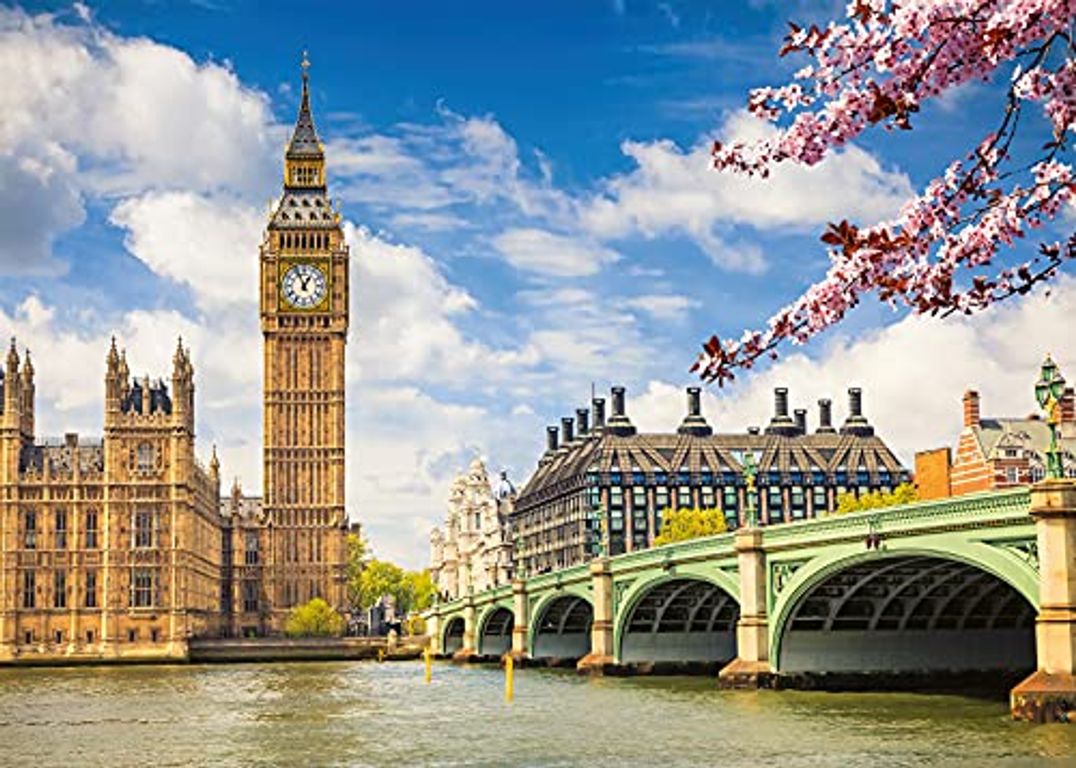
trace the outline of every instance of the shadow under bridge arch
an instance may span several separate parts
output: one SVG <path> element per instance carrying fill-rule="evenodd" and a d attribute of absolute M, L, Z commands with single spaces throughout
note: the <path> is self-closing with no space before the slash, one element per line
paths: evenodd
<path fill-rule="evenodd" d="M 1034 622 L 1037 610 L 1020 590 L 993 573 L 965 561 L 930 555 L 899 555 L 859 561 L 829 572 L 804 587 L 776 628 L 778 670 L 783 673 L 882 673 L 1020 671 L 1035 668 Z"/>
<path fill-rule="evenodd" d="M 479 637 L 477 651 L 479 655 L 499 657 L 511 650 L 514 616 L 510 609 L 503 607 L 495 607 L 484 619 Z"/>
<path fill-rule="evenodd" d="M 578 660 L 587 655 L 591 647 L 591 627 L 593 620 L 593 609 L 591 604 L 586 598 L 574 595 L 562 595 L 552 599 L 541 609 L 536 621 L 531 652 L 531 657 L 535 659 L 558 660 L 566 662 Z"/>
<path fill-rule="evenodd" d="M 465 623 L 463 617 L 457 616 L 448 621 L 445 627 L 442 644 L 443 654 L 450 656 L 462 649 L 465 627 Z"/>
<path fill-rule="evenodd" d="M 739 603 L 727 592 L 712 582 L 691 578 L 673 578 L 661 582 L 639 595 L 631 606 L 627 606 L 621 632 L 619 662 L 624 663 L 724 663 L 736 657 L 736 626 L 739 616 Z"/>

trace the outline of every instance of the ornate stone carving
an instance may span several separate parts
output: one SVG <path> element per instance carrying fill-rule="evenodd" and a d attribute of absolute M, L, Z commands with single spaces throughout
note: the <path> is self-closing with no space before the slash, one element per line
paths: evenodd
<path fill-rule="evenodd" d="M 994 542 L 994 545 L 1010 552 L 1026 563 L 1037 572 L 1039 569 L 1039 556 L 1037 543 L 1037 539 L 1026 539 L 998 542 Z"/>
<path fill-rule="evenodd" d="M 806 561 L 804 560 L 793 561 L 775 562 L 771 564 L 771 577 L 772 591 L 775 596 L 780 593 L 789 582 L 794 574 Z"/>

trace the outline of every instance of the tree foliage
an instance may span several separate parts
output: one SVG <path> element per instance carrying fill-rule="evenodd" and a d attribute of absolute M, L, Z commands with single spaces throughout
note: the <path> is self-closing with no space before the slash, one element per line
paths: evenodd
<path fill-rule="evenodd" d="M 656 546 L 724 533 L 728 530 L 725 515 L 718 509 L 695 509 L 684 508 L 677 510 L 668 509 L 662 513 L 662 522 L 659 535 L 653 540 Z"/>
<path fill-rule="evenodd" d="M 890 492 L 875 491 L 856 497 L 855 493 L 843 493 L 838 495 L 835 514 L 843 514 L 900 505 L 915 502 L 918 498 L 917 491 L 911 483 L 903 483 L 895 488 Z"/>
<path fill-rule="evenodd" d="M 352 533 L 348 535 L 346 540 L 347 556 L 346 567 L 347 591 L 349 603 L 354 607 L 360 607 L 362 586 L 361 575 L 366 566 L 369 549 L 367 542 L 360 535 Z"/>
<path fill-rule="evenodd" d="M 362 610 L 367 610 L 377 603 L 382 597 L 389 596 L 393 599 L 397 614 L 403 617 L 412 612 L 425 610 L 431 605 L 436 592 L 436 588 L 428 571 L 407 571 L 390 562 L 376 559 L 372 559 L 364 564 L 355 581 L 353 592 L 353 605 Z"/>
<path fill-rule="evenodd" d="M 1056 218 L 1076 197 L 1070 142 L 1076 127 L 1076 60 L 1072 27 L 1076 4 L 1070 0 L 855 0 L 847 5 L 847 22 L 804 28 L 794 24 L 779 55 L 800 54 L 809 59 L 788 84 L 752 90 L 747 108 L 756 116 L 781 125 L 760 141 L 713 145 L 713 166 L 718 170 L 765 178 L 775 166 L 787 162 L 812 166 L 874 125 L 908 130 L 923 104 L 969 83 L 987 81 L 1004 67 L 1008 75 L 1003 107 L 995 124 L 980 128 L 971 148 L 904 204 L 895 218 L 867 227 L 844 221 L 831 224 L 821 239 L 829 248 L 831 264 L 826 276 L 770 319 L 767 330 L 745 331 L 739 340 L 709 338 L 693 368 L 706 380 L 721 384 L 734 378 L 734 368 L 749 368 L 784 342 L 802 343 L 837 322 L 870 291 L 895 308 L 903 305 L 920 314 L 974 313 L 1055 276 L 1063 262 L 1076 258 L 1076 234 L 1041 244 L 1036 257 L 999 267 L 1000 251 Z M 1045 144 L 1025 135 L 1013 141 L 1033 118 L 1021 116 L 1028 104 L 1041 107 L 1040 133 L 1050 136 Z"/>
<path fill-rule="evenodd" d="M 343 635 L 345 625 L 344 619 L 324 600 L 320 598 L 315 598 L 304 604 L 297 606 L 291 610 L 285 624 L 285 634 L 290 637 L 331 637 Z"/>

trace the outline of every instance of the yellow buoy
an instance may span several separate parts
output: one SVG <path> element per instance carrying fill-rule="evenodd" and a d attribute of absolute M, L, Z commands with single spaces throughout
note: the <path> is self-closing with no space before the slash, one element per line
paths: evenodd
<path fill-rule="evenodd" d="M 505 658 L 505 701 L 509 703 L 512 702 L 514 693 L 514 658 L 510 655 Z"/>
<path fill-rule="evenodd" d="M 428 685 L 431 682 L 432 676 L 432 654 L 429 646 L 427 646 L 424 653 L 425 661 L 425 680 Z"/>

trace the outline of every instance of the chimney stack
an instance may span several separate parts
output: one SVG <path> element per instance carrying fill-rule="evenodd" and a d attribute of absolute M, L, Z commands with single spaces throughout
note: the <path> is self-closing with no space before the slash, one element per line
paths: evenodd
<path fill-rule="evenodd" d="M 769 434 L 789 436 L 795 436 L 798 432 L 796 424 L 788 415 L 788 389 L 784 387 L 776 387 L 774 391 L 774 415 L 764 433 Z"/>
<path fill-rule="evenodd" d="M 980 408 L 980 396 L 978 392 L 974 390 L 967 390 L 963 395 L 962 399 L 963 407 L 963 424 L 965 428 L 979 427 L 981 421 Z"/>
<path fill-rule="evenodd" d="M 832 425 L 832 404 L 830 399 L 821 399 L 818 401 L 819 409 L 819 422 L 818 433 L 833 433 L 835 430 Z"/>
<path fill-rule="evenodd" d="M 547 451 L 551 453 L 555 452 L 558 448 L 559 429 L 555 426 L 549 426 L 547 429 Z"/>
<path fill-rule="evenodd" d="M 806 409 L 796 409 L 794 412 L 794 419 L 799 435 L 805 435 L 807 431 L 806 420 Z"/>
<path fill-rule="evenodd" d="M 686 416 L 678 429 L 678 434 L 686 435 L 707 436 L 712 435 L 712 430 L 701 413 L 701 388 L 695 386 L 686 388 L 688 408 Z"/>
<path fill-rule="evenodd" d="M 1060 437 L 1068 439 L 1076 438 L 1076 390 L 1072 387 L 1067 387 L 1064 391 L 1060 402 L 1061 410 L 1061 414 Z"/>
<path fill-rule="evenodd" d="M 592 403 L 592 409 L 594 416 L 594 430 L 597 431 L 604 429 L 605 425 L 605 402 L 604 398 L 593 398 Z"/>
<path fill-rule="evenodd" d="M 562 442 L 564 446 L 567 446 L 574 441 L 574 420 L 570 417 L 562 417 Z"/>
<path fill-rule="evenodd" d="M 589 411 L 585 408 L 578 408 L 576 411 L 576 419 L 577 433 L 580 438 L 586 437 L 589 433 Z"/>
<path fill-rule="evenodd" d="M 775 417 L 779 419 L 788 418 L 788 390 L 784 387 L 779 387 L 774 389 Z"/>
<path fill-rule="evenodd" d="M 863 437 L 868 437 L 874 435 L 874 429 L 867 421 L 862 412 L 862 390 L 857 387 L 848 388 L 849 404 L 849 415 L 841 429 L 841 433 Z"/>
<path fill-rule="evenodd" d="M 621 386 L 616 386 L 611 388 L 612 400 L 612 414 L 605 430 L 612 434 L 620 436 L 627 436 L 634 435 L 636 431 L 625 412 L 625 388 Z"/>
<path fill-rule="evenodd" d="M 850 418 L 862 418 L 862 393 L 860 388 L 856 387 L 848 388 L 849 402 L 849 408 Z"/>

